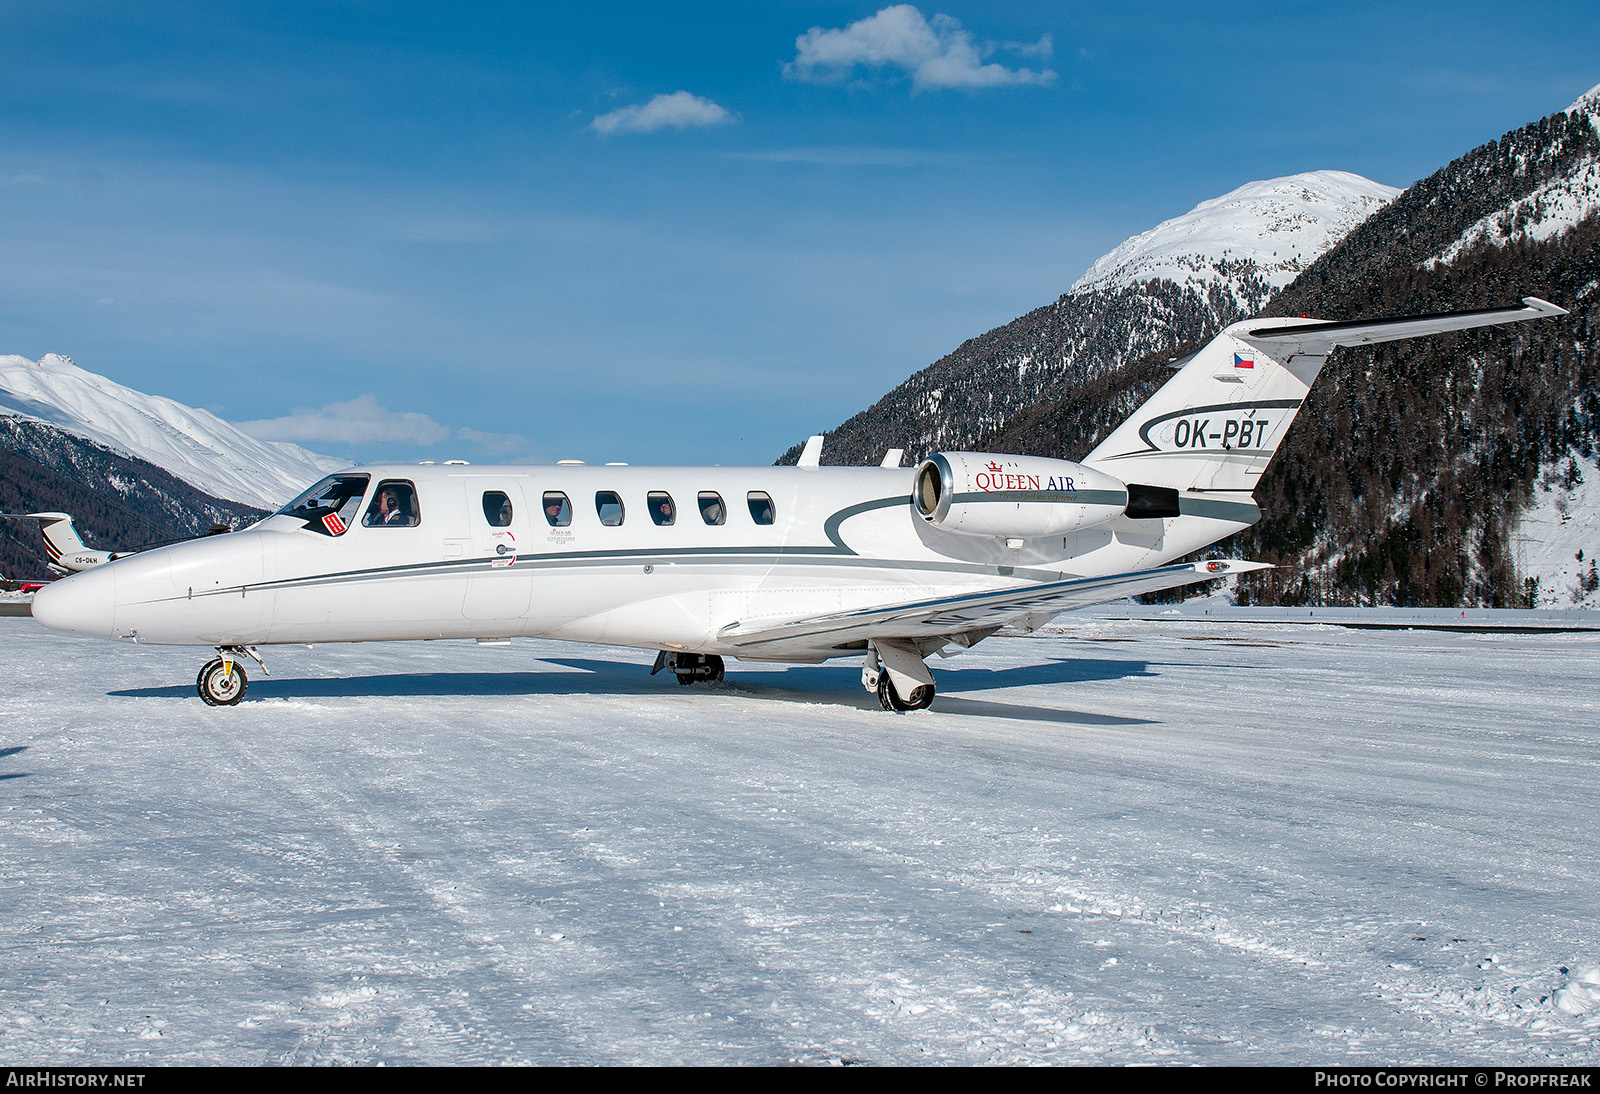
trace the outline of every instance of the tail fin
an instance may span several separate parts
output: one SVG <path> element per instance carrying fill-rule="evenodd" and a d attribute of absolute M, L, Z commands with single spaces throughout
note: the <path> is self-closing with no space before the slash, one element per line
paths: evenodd
<path fill-rule="evenodd" d="M 116 553 L 89 549 L 75 528 L 71 515 L 58 512 L 28 513 L 28 517 L 39 521 L 44 537 L 49 569 L 60 574 L 75 573 L 104 563 L 118 557 Z"/>
<path fill-rule="evenodd" d="M 61 563 L 62 558 L 89 551 L 76 529 L 71 515 L 58 512 L 41 512 L 28 515 L 39 522 L 46 542 L 46 549 L 52 563 Z"/>
<path fill-rule="evenodd" d="M 1230 325 L 1181 368 L 1178 373 L 1082 461 L 1125 482 L 1189 492 L 1249 497 L 1273 456 L 1332 349 L 1565 314 L 1565 309 L 1529 296 L 1522 306 L 1348 322 L 1301 319 L 1257 319 Z"/>

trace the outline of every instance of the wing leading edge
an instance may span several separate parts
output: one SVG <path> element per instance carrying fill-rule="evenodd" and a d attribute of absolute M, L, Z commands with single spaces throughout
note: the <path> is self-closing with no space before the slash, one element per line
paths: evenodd
<path fill-rule="evenodd" d="M 1236 560 L 1208 560 L 1098 577 L 1079 578 L 1021 587 L 913 601 L 748 626 L 736 622 L 723 629 L 718 638 L 737 656 L 780 658 L 806 653 L 825 655 L 851 643 L 880 638 L 912 639 L 949 638 L 993 630 L 1028 616 L 1051 616 L 1072 609 L 1268 568 L 1269 564 Z"/>

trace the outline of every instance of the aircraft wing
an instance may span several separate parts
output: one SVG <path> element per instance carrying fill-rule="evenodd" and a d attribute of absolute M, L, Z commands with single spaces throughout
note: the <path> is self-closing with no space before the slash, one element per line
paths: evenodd
<path fill-rule="evenodd" d="M 886 605 L 780 621 L 747 625 L 736 623 L 725 628 L 718 637 L 738 656 L 782 658 L 807 652 L 828 653 L 843 645 L 873 638 L 931 639 L 992 632 L 1027 615 L 1049 617 L 1068 610 L 1272 567 L 1264 563 L 1233 560 L 1208 560 L 1098 577 L 1089 577 Z"/>

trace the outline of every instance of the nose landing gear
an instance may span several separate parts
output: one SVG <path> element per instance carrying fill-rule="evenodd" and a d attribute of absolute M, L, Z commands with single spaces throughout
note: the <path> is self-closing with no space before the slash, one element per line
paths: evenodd
<path fill-rule="evenodd" d="M 206 663 L 199 672 L 196 683 L 198 694 L 206 704 L 211 706 L 236 705 L 243 697 L 248 685 L 248 679 L 239 661 L 244 656 L 248 656 L 261 666 L 263 673 L 270 675 L 254 647 L 217 646 L 219 656 Z"/>

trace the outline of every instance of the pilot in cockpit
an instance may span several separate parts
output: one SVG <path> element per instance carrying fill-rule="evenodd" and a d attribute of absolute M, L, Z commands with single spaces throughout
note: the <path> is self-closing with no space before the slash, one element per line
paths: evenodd
<path fill-rule="evenodd" d="M 410 527 L 417 523 L 415 512 L 410 503 L 410 492 L 397 484 L 386 483 L 382 486 L 367 513 L 363 523 L 367 526 Z"/>

